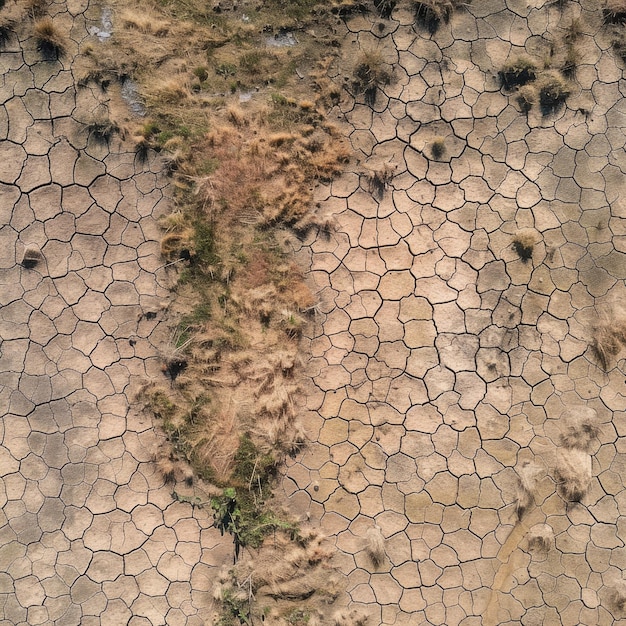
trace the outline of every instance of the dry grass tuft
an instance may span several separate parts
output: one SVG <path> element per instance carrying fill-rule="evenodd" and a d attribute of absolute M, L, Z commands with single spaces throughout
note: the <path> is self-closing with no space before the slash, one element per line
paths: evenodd
<path fill-rule="evenodd" d="M 375 103 L 379 88 L 389 84 L 392 78 L 391 67 L 385 62 L 381 52 L 375 49 L 363 51 L 358 58 L 354 70 L 354 75 L 353 88 L 355 93 L 364 95 L 366 103 L 372 107 Z"/>
<path fill-rule="evenodd" d="M 376 570 L 383 563 L 386 555 L 385 550 L 385 543 L 384 538 L 380 529 L 378 526 L 374 526 L 367 531 L 365 539 L 365 551 L 373 566 Z"/>
<path fill-rule="evenodd" d="M 563 448 L 570 449 L 577 449 L 589 453 L 591 452 L 593 445 L 599 434 L 599 428 L 597 424 L 597 416 L 596 411 L 588 407 L 578 407 L 580 408 L 570 410 L 563 415 L 560 421 L 564 423 L 561 436 L 560 444 Z"/>
<path fill-rule="evenodd" d="M 156 19 L 152 16 L 148 14 L 129 9 L 123 12 L 121 16 L 122 25 L 126 28 L 136 30 L 144 34 L 152 35 L 156 37 L 165 37 L 169 32 L 170 24 L 163 20 Z"/>
<path fill-rule="evenodd" d="M 385 192 L 395 173 L 396 167 L 388 164 L 383 165 L 383 166 L 372 171 L 367 174 L 367 181 L 370 193 L 379 199 L 379 200 L 383 198 Z"/>
<path fill-rule="evenodd" d="M 461 0 L 418 0 L 413 3 L 415 18 L 417 25 L 426 30 L 431 36 L 435 34 L 440 27 L 442 23 L 448 23 L 453 13 L 462 4 Z"/>
<path fill-rule="evenodd" d="M 48 10 L 50 4 L 50 0 L 26 0 L 25 5 L 27 12 L 31 18 L 36 19 L 45 16 Z"/>
<path fill-rule="evenodd" d="M 537 524 L 529 530 L 527 537 L 529 552 L 544 554 L 550 550 L 554 540 L 554 533 L 552 528 L 547 524 Z"/>
<path fill-rule="evenodd" d="M 47 60 L 55 60 L 63 56 L 66 50 L 67 42 L 64 36 L 63 36 L 50 17 L 43 17 L 35 23 L 33 31 L 35 39 L 37 43 L 37 48 Z"/>
<path fill-rule="evenodd" d="M 165 443 L 160 445 L 153 459 L 156 465 L 157 470 L 163 478 L 165 483 L 172 485 L 179 483 L 183 483 L 188 486 L 192 486 L 194 481 L 194 476 L 192 468 L 185 462 L 176 457 L 170 444 Z"/>
<path fill-rule="evenodd" d="M 503 88 L 510 90 L 527 84 L 533 81 L 537 78 L 537 66 L 533 61 L 526 57 L 518 57 L 518 58 L 506 64 L 499 72 L 500 79 L 502 83 Z"/>
<path fill-rule="evenodd" d="M 533 85 L 529 84 L 522 87 L 518 90 L 516 100 L 522 112 L 528 114 L 537 101 L 538 97 L 536 88 Z"/>
<path fill-rule="evenodd" d="M 615 358 L 626 345 L 626 322 L 614 319 L 604 321 L 594 326 L 591 331 L 592 337 L 590 344 L 591 351 L 598 364 L 603 370 L 608 371 Z"/>
<path fill-rule="evenodd" d="M 626 2 L 623 0 L 607 0 L 602 10 L 604 24 L 609 25 L 621 25 L 626 24 Z"/>
<path fill-rule="evenodd" d="M 537 85 L 539 92 L 539 103 L 543 115 L 548 115 L 556 112 L 560 109 L 571 92 L 571 88 L 565 79 L 558 73 L 553 71 L 551 72 L 546 72 L 541 78 L 537 80 Z"/>
<path fill-rule="evenodd" d="M 555 477 L 557 484 L 557 489 L 561 496 L 567 501 L 578 502 L 582 499 L 589 487 L 592 477 L 592 464 L 590 454 L 585 451 L 578 448 L 558 448 L 556 455 Z"/>
<path fill-rule="evenodd" d="M 520 521 L 527 511 L 531 508 L 534 503 L 534 493 L 539 470 L 537 466 L 529 462 L 525 462 L 518 468 L 516 468 L 518 479 L 518 483 L 516 505 L 516 514 Z"/>

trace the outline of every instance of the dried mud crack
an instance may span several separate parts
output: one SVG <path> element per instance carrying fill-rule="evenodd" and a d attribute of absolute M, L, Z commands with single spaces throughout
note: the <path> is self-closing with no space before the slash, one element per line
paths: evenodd
<path fill-rule="evenodd" d="M 189 15 L 170 2 L 147 16 L 72 2 L 5 4 L 0 10 L 0 159 L 0 479 L 0 623 L 81 625 L 325 624 L 350 625 L 613 624 L 623 620 L 626 599 L 625 394 L 625 130 L 623 6 L 570 0 L 558 3 L 476 0 L 469 5 L 402 2 L 344 3 L 321 9 L 300 2 L 289 19 L 305 23 L 297 36 L 244 26 L 237 55 L 218 11 L 192 14 L 208 31 L 186 31 Z M 276 490 L 274 505 L 291 515 L 255 519 L 271 530 L 259 552 L 248 550 L 234 568 L 232 537 L 220 534 L 208 504 L 217 490 L 201 478 L 223 487 L 221 525 L 238 539 L 235 487 L 265 502 L 270 483 Z M 276 85 L 301 82 L 303 59 L 326 45 L 334 53 L 306 67 L 319 99 L 287 98 Z M 154 116 L 141 125 L 121 98 L 123 85 Z M 186 63 L 169 48 L 186 33 L 191 46 Z M 172 77 L 146 87 L 141 64 Z M 243 26 L 251 20 L 245 8 L 223 7 Z M 295 45 L 296 63 L 267 49 Z M 232 238 L 215 248 L 214 225 Z M 261 465 L 278 477 L 261 486 Z M 204 292 L 188 290 L 186 280 L 202 281 Z M 186 460 L 206 474 L 193 479 Z M 272 76 L 271 84 L 256 85 L 256 75 Z M 120 25 L 115 46 L 105 42 Z M 136 399 L 153 409 L 156 423 Z M 197 211 L 184 213 L 181 198 Z"/>

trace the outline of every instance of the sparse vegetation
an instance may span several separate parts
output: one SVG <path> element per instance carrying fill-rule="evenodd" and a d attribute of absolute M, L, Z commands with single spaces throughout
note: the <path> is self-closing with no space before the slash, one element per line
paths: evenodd
<path fill-rule="evenodd" d="M 537 101 L 537 93 L 536 89 L 533 85 L 529 84 L 522 87 L 518 90 L 516 99 L 519 106 L 523 113 L 528 114 L 534 105 Z"/>
<path fill-rule="evenodd" d="M 373 107 L 375 103 L 379 88 L 390 83 L 391 79 L 391 68 L 384 60 L 382 53 L 378 50 L 375 49 L 362 52 L 358 58 L 354 70 L 354 81 L 353 86 L 355 93 L 364 95 L 366 103 Z"/>
<path fill-rule="evenodd" d="M 395 172 L 395 168 L 388 165 L 385 165 L 372 171 L 367 174 L 367 180 L 369 189 L 372 194 L 379 199 L 382 199 L 387 188 L 387 187 L 393 178 Z"/>
<path fill-rule="evenodd" d="M 448 23 L 453 13 L 462 3 L 458 0 L 418 0 L 413 3 L 416 24 L 428 32 L 431 36 L 435 34 L 440 27 L 442 23 Z"/>
<path fill-rule="evenodd" d="M 33 30 L 38 49 L 42 54 L 46 60 L 55 60 L 61 57 L 65 52 L 67 43 L 65 37 L 63 36 L 50 17 L 44 17 L 35 22 Z"/>
<path fill-rule="evenodd" d="M 566 78 L 570 79 L 574 78 L 576 72 L 576 68 L 580 61 L 580 54 L 577 48 L 572 44 L 567 44 L 566 49 L 566 54 L 565 59 L 561 68 L 563 74 Z"/>
<path fill-rule="evenodd" d="M 570 95 L 571 89 L 565 80 L 557 72 L 549 72 L 542 76 L 540 82 L 538 80 L 539 94 L 539 102 L 542 113 L 546 115 L 557 112 L 565 102 L 566 98 Z"/>
<path fill-rule="evenodd" d="M 603 370 L 607 371 L 610 367 L 614 359 L 626 345 L 626 324 L 620 321 L 613 320 L 609 321 L 598 324 L 592 328 L 592 337 L 590 343 L 590 349 L 598 364 Z"/>
<path fill-rule="evenodd" d="M 390 18 L 397 3 L 396 0 L 374 0 L 374 4 L 381 18 L 386 19 Z"/>
<path fill-rule="evenodd" d="M 118 123 L 113 120 L 106 118 L 101 119 L 96 119 L 86 125 L 85 129 L 89 136 L 94 138 L 94 141 L 108 145 L 113 135 L 123 132 Z"/>
<path fill-rule="evenodd" d="M 626 2 L 623 0 L 607 0 L 602 10 L 604 24 L 611 25 L 621 25 L 626 24 Z"/>
<path fill-rule="evenodd" d="M 502 85 L 505 89 L 510 90 L 527 84 L 533 81 L 537 78 L 537 66 L 533 61 L 526 57 L 519 57 L 506 65 L 500 70 L 499 74 Z"/>
<path fill-rule="evenodd" d="M 559 493 L 566 501 L 579 502 L 583 497 L 587 491 L 592 477 L 592 469 L 591 456 L 585 451 L 578 448 L 557 448 L 557 458 L 555 470 L 555 477 L 557 484 L 557 489 Z"/>

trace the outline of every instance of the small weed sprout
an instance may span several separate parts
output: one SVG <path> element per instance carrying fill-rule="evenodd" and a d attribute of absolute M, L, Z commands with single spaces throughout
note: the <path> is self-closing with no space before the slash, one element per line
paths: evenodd
<path fill-rule="evenodd" d="M 431 155 L 434 160 L 440 160 L 445 156 L 446 152 L 446 148 L 445 141 L 444 137 L 436 137 L 432 142 L 430 146 L 431 151 Z"/>
<path fill-rule="evenodd" d="M 499 75 L 503 88 L 509 90 L 525 85 L 535 80 L 537 76 L 537 67 L 535 63 L 526 57 L 520 57 L 506 65 L 500 70 Z"/>
<path fill-rule="evenodd" d="M 50 17 L 44 17 L 36 22 L 34 26 L 34 34 L 37 44 L 37 48 L 43 55 L 46 60 L 56 60 L 64 55 L 66 48 L 66 41 L 57 28 Z"/>
<path fill-rule="evenodd" d="M 381 86 L 388 85 L 391 81 L 391 72 L 380 51 L 376 50 L 369 50 L 362 53 L 358 59 L 354 71 L 354 80 L 353 85 L 354 91 L 358 94 L 364 94 L 366 103 L 372 107 L 375 103 L 378 91 Z"/>

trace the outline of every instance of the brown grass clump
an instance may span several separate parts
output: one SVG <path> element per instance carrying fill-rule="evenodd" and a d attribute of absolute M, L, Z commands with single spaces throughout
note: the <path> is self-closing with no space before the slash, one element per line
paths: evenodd
<path fill-rule="evenodd" d="M 391 69 L 389 65 L 385 62 L 381 52 L 378 50 L 366 50 L 359 55 L 354 70 L 354 77 L 353 88 L 357 94 L 363 94 L 365 98 L 366 103 L 373 107 L 375 103 L 379 88 L 389 84 L 392 78 Z"/>
<path fill-rule="evenodd" d="M 169 31 L 169 23 L 163 20 L 155 19 L 152 15 L 129 9 L 123 12 L 121 16 L 121 20 L 124 27 L 136 30 L 142 33 L 159 37 L 165 37 Z"/>
<path fill-rule="evenodd" d="M 607 0 L 602 10 L 604 24 L 609 25 L 621 25 L 626 24 L 626 2 L 623 0 Z"/>
<path fill-rule="evenodd" d="M 413 3 L 416 24 L 427 31 L 430 35 L 434 35 L 440 27 L 442 23 L 448 23 L 453 13 L 463 3 L 459 0 L 418 0 Z"/>
<path fill-rule="evenodd" d="M 50 17 L 43 17 L 35 23 L 33 31 L 35 39 L 37 43 L 37 48 L 47 60 L 55 60 L 61 57 L 65 53 L 67 42 L 65 38 L 58 29 Z"/>
<path fill-rule="evenodd" d="M 591 351 L 599 365 L 603 370 L 608 371 L 614 359 L 626 345 L 626 323 L 619 320 L 608 320 L 598 324 L 592 328 L 592 338 L 590 342 Z"/>

